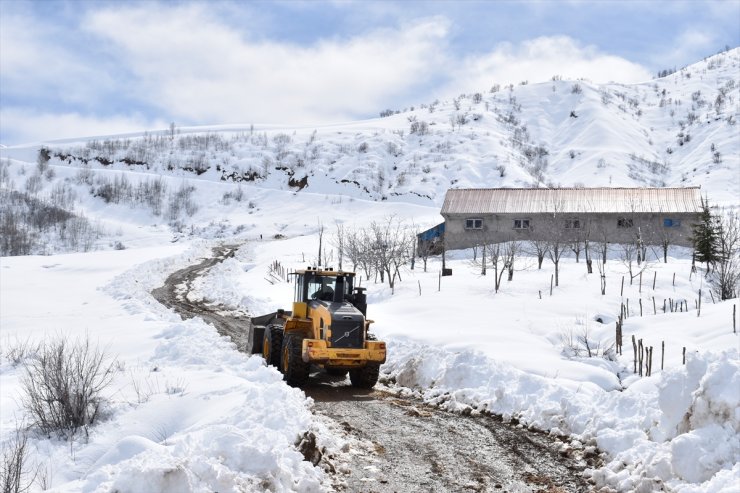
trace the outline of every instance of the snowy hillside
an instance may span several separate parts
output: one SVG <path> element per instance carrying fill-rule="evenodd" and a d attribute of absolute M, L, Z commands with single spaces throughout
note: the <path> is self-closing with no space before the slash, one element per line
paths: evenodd
<path fill-rule="evenodd" d="M 313 128 L 250 125 L 225 127 L 172 128 L 140 135 L 48 143 L 51 164 L 143 171 L 198 179 L 252 182 L 264 187 L 310 191 L 316 193 L 340 193 L 379 200 L 396 200 L 439 205 L 448 187 L 577 185 L 596 186 L 675 186 L 702 185 L 716 203 L 730 202 L 740 196 L 739 162 L 740 148 L 736 123 L 740 114 L 740 47 L 708 58 L 660 79 L 633 85 L 611 84 L 599 85 L 584 81 L 564 81 L 555 73 L 550 83 L 484 87 L 479 93 L 463 94 L 450 100 L 429 102 L 398 111 L 384 110 L 385 118 Z M 4 149 L 3 155 L 34 162 L 36 146 Z"/>
<path fill-rule="evenodd" d="M 353 436 L 341 422 L 317 415 L 312 399 L 283 383 L 281 375 L 258 356 L 248 356 L 199 318 L 185 321 L 150 295 L 173 272 L 211 255 L 212 246 L 234 245 L 235 255 L 217 264 L 188 288 L 187 298 L 217 306 L 226 313 L 260 314 L 289 306 L 294 286 L 272 275 L 275 261 L 290 270 L 318 263 L 318 244 L 323 241 L 322 262 L 339 266 L 338 231 L 355 232 L 393 219 L 411 235 L 441 221 L 438 210 L 448 187 L 580 185 L 589 186 L 701 186 L 713 204 L 740 207 L 740 47 L 651 82 L 629 85 L 554 80 L 548 83 L 482 88 L 481 92 L 384 113 L 379 119 L 311 128 L 253 125 L 169 129 L 134 135 L 86 138 L 0 148 L 0 332 L 0 439 L 3 455 L 22 434 L 28 441 L 25 481 L 35 490 L 99 492 L 326 491 L 347 489 L 343 477 L 362 453 L 379 457 L 381 447 Z M 584 473 L 596 491 L 734 492 L 740 479 L 740 343 L 733 327 L 737 299 L 717 299 L 701 264 L 693 272 L 690 248 L 671 248 L 666 262 L 653 248 L 638 267 L 614 244 L 602 272 L 587 273 L 584 261 L 567 252 L 560 265 L 560 286 L 552 286 L 553 265 L 548 260 L 539 269 L 535 255 L 524 247 L 518 252 L 510 279 L 495 288 L 492 267 L 483 275 L 480 251 L 450 251 L 445 264 L 455 275 L 442 278 L 440 257 L 405 265 L 394 288 L 359 267 L 376 333 L 388 343 L 389 359 L 382 369 L 385 391 L 464 414 L 497 417 L 521 429 L 540 429 L 560 441 L 558 453 L 573 458 L 598 457 L 601 463 Z M 38 360 L 39 344 L 59 337 L 91 340 L 115 359 L 99 420 L 68 437 L 39 432 L 23 398 L 26 373 Z M 632 337 L 654 350 L 651 375 L 633 360 Z M 308 434 L 314 434 L 325 459 L 313 465 L 301 449 Z M 615 326 L 624 312 L 623 351 L 617 352 Z M 370 469 L 365 484 L 378 485 Z"/>

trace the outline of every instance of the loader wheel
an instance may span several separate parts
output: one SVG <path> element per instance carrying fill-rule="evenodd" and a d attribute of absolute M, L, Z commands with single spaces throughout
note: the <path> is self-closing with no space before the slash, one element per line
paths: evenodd
<path fill-rule="evenodd" d="M 377 383 L 379 376 L 379 369 L 380 365 L 377 363 L 368 363 L 365 367 L 350 371 L 350 378 L 352 386 L 362 388 L 372 388 Z"/>
<path fill-rule="evenodd" d="M 310 365 L 302 360 L 302 347 L 303 337 L 298 335 L 286 335 L 283 340 L 282 355 L 282 371 L 284 375 L 284 379 L 290 386 L 299 387 L 305 384 L 309 376 Z"/>
<path fill-rule="evenodd" d="M 265 328 L 262 350 L 266 363 L 280 369 L 281 358 L 280 358 L 284 335 L 281 326 L 272 325 Z"/>

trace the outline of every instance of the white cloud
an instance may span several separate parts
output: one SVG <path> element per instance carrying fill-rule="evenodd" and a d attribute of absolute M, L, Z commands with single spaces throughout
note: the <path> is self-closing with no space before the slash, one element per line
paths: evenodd
<path fill-rule="evenodd" d="M 39 142 L 89 136 L 101 136 L 143 131 L 157 129 L 165 129 L 168 125 L 163 121 L 148 121 L 144 117 L 132 116 L 99 117 L 74 113 L 38 113 L 16 108 L 1 108 L 0 113 L 4 136 L 8 141 L 2 144 L 10 143 L 14 144 Z"/>
<path fill-rule="evenodd" d="M 85 23 L 89 30 L 113 43 L 123 63 L 134 74 L 136 90 L 174 118 L 182 118 L 194 123 L 272 122 L 303 123 L 345 119 L 382 110 L 389 100 L 406 94 L 438 74 L 445 61 L 447 22 L 440 18 L 425 19 L 395 28 L 378 29 L 349 39 L 329 39 L 307 46 L 264 40 L 252 41 L 211 16 L 203 4 L 191 4 L 175 8 L 137 8 L 109 9 L 92 13 Z"/>
<path fill-rule="evenodd" d="M 712 54 L 713 51 L 722 47 L 716 45 L 715 35 L 710 34 L 710 30 L 692 28 L 684 31 L 672 42 L 667 44 L 667 49 L 661 52 L 655 57 L 656 63 L 662 68 L 680 68 L 684 65 L 688 54 L 690 54 L 692 60 L 697 61 L 701 58 Z"/>
<path fill-rule="evenodd" d="M 101 93 L 114 84 L 112 76 L 83 55 L 74 51 L 69 44 L 75 35 L 57 25 L 49 24 L 21 12 L 3 13 L 0 25 L 0 70 L 2 74 L 2 92 L 7 96 L 27 95 L 32 99 L 39 97 L 53 98 L 57 101 L 85 105 L 94 104 Z"/>
<path fill-rule="evenodd" d="M 615 81 L 625 83 L 631 83 L 649 80 L 652 74 L 644 67 L 620 57 L 604 53 L 592 46 L 582 46 L 575 40 L 566 36 L 553 36 L 551 37 L 540 37 L 514 45 L 510 43 L 501 43 L 491 52 L 470 56 L 462 61 L 448 87 L 451 92 L 484 90 L 496 83 L 516 83 L 526 80 L 532 83 L 550 80 L 555 74 L 567 79 L 585 78 L 597 83 Z"/>

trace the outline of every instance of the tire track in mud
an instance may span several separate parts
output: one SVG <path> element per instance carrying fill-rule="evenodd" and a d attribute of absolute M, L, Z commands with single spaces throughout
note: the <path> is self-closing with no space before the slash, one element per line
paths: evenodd
<path fill-rule="evenodd" d="M 245 352 L 247 345 L 247 332 L 245 328 L 249 327 L 250 317 L 236 313 L 218 304 L 210 304 L 204 301 L 193 301 L 188 298 L 194 280 L 203 275 L 213 266 L 233 257 L 240 245 L 225 245 L 213 248 L 213 256 L 203 259 L 200 263 L 192 265 L 172 273 L 166 280 L 164 285 L 151 291 L 152 296 L 163 305 L 176 311 L 184 319 L 199 317 L 216 328 L 221 335 L 230 337 L 240 351 Z"/>
<path fill-rule="evenodd" d="M 370 493 L 413 492 L 587 492 L 592 488 L 582 475 L 584 468 L 598 465 L 596 456 L 585 458 L 577 454 L 560 454 L 564 442 L 542 433 L 530 431 L 490 416 L 470 416 L 452 413 L 394 394 L 393 389 L 379 385 L 373 390 L 357 389 L 351 386 L 348 379 L 315 372 L 303 390 L 314 402 L 314 412 L 330 420 L 347 434 L 349 451 L 345 449 L 343 458 L 324 457 L 322 463 L 330 472 L 335 490 Z M 152 295 L 161 303 L 177 312 L 184 318 L 200 317 L 214 326 L 220 334 L 231 337 L 240 351 L 246 351 L 249 320 L 247 315 L 233 313 L 221 306 L 187 298 L 193 282 L 215 265 L 235 255 L 238 244 L 214 248 L 214 256 L 170 274 L 163 286 L 152 291 Z"/>

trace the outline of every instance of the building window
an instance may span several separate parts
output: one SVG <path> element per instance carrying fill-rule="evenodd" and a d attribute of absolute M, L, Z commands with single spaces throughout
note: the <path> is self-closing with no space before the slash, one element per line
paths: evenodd
<path fill-rule="evenodd" d="M 514 229 L 530 229 L 530 220 L 528 219 L 514 219 L 513 224 Z"/>
<path fill-rule="evenodd" d="M 665 218 L 664 219 L 664 227 L 671 228 L 671 227 L 676 228 L 677 228 L 681 226 L 681 221 L 677 219 Z"/>
<path fill-rule="evenodd" d="M 565 228 L 568 229 L 581 229 L 581 223 L 579 219 L 569 219 L 565 221 Z"/>
<path fill-rule="evenodd" d="M 618 229 L 619 228 L 629 228 L 633 227 L 633 220 L 630 218 L 619 218 L 617 222 Z"/>
<path fill-rule="evenodd" d="M 465 229 L 471 229 L 478 230 L 482 229 L 482 219 L 478 218 L 469 218 L 465 220 Z"/>

